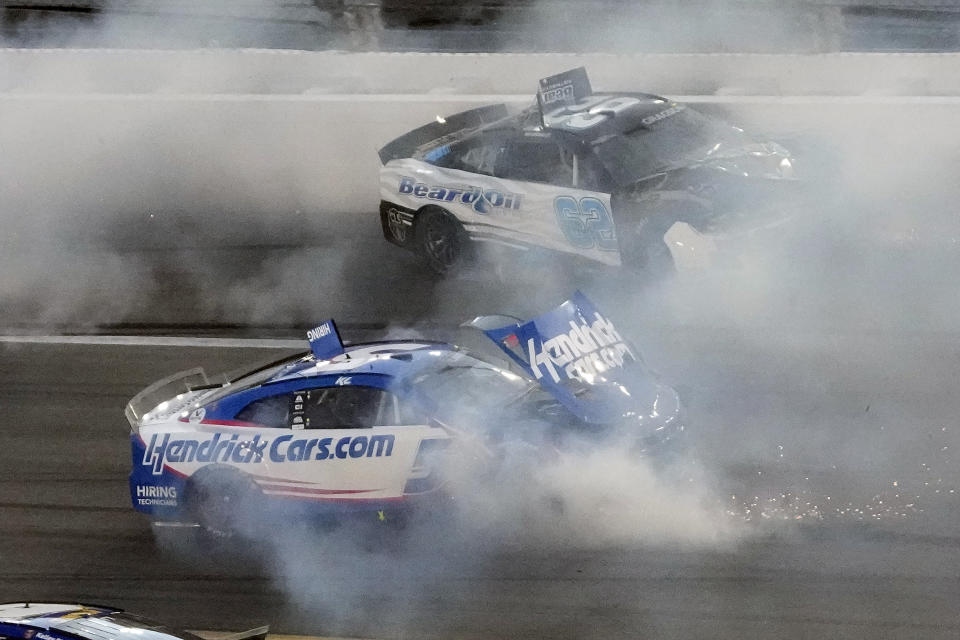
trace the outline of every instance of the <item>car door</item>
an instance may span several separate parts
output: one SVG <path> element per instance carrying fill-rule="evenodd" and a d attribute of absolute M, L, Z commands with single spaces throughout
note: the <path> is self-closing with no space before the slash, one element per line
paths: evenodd
<path fill-rule="evenodd" d="M 396 395 L 365 380 L 365 376 L 337 376 L 315 386 L 294 389 L 255 400 L 237 413 L 237 422 L 254 424 L 272 431 L 264 460 L 264 473 L 257 480 L 266 495 L 327 502 L 356 503 L 400 499 L 406 491 L 406 483 L 417 476 L 415 464 L 422 441 L 447 437 L 446 432 L 429 426 L 423 418 L 404 406 Z"/>
<path fill-rule="evenodd" d="M 505 141 L 514 132 L 497 130 L 476 135 L 468 139 L 441 145 L 425 153 L 422 157 L 390 160 L 380 171 L 382 201 L 397 205 L 408 212 L 416 212 L 427 206 L 440 208 L 450 213 L 470 232 L 498 226 L 498 221 L 523 216 L 523 195 L 511 191 L 493 173 L 495 163 Z"/>
<path fill-rule="evenodd" d="M 551 134 L 526 134 L 509 139 L 501 148 L 495 167 L 495 176 L 503 180 L 508 189 L 524 194 L 523 216 L 504 220 L 504 226 L 533 237 L 535 244 L 551 249 L 575 254 L 607 264 L 619 265 L 619 254 L 610 202 L 610 194 L 602 190 L 603 181 L 602 170 L 588 149 L 579 149 L 563 144 Z"/>

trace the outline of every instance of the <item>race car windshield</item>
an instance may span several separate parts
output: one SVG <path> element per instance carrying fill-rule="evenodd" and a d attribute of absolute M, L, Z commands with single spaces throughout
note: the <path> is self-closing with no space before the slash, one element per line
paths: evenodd
<path fill-rule="evenodd" d="M 742 130 L 720 121 L 714 120 L 686 107 L 669 116 L 623 134 L 610 137 L 594 145 L 597 156 L 613 177 L 616 184 L 625 185 L 679 164 L 685 164 L 704 159 L 724 147 L 739 147 L 753 142 Z"/>
<path fill-rule="evenodd" d="M 499 410 L 537 388 L 537 384 L 511 372 L 494 367 L 465 354 L 451 352 L 443 361 L 414 376 L 410 382 L 417 394 L 427 399 L 440 419 L 462 417 L 466 414 L 485 414 L 495 409 Z"/>

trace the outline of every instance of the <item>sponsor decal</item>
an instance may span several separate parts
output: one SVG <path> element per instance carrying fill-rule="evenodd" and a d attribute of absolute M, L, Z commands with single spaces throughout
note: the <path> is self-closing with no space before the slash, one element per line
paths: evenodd
<path fill-rule="evenodd" d="M 546 107 L 550 107 L 556 103 L 573 104 L 592 94 L 592 90 L 590 82 L 584 67 L 581 67 L 539 80 L 538 101 L 541 111 Z"/>
<path fill-rule="evenodd" d="M 328 322 L 308 331 L 308 340 L 312 341 L 321 339 L 331 334 L 333 332 L 329 322 Z"/>
<path fill-rule="evenodd" d="M 441 202 L 456 202 L 471 206 L 477 213 L 484 214 L 503 212 L 521 209 L 522 195 L 494 189 L 485 189 L 479 186 L 446 187 L 431 185 L 417 181 L 413 178 L 401 176 L 398 189 L 398 193 Z"/>
<path fill-rule="evenodd" d="M 618 251 L 619 247 L 612 217 L 603 201 L 594 197 L 585 197 L 578 199 L 571 196 L 557 196 L 554 201 L 555 214 L 558 225 L 571 245 L 579 249 L 598 249 L 602 251 Z"/>
<path fill-rule="evenodd" d="M 632 347 L 624 340 L 610 320 L 578 291 L 573 297 L 554 309 L 530 321 L 489 330 L 485 332 L 512 359 L 576 415 L 589 422 L 608 422 L 619 418 L 631 403 L 631 387 L 648 377 Z M 593 393 L 580 393 L 584 389 L 592 389 Z"/>
<path fill-rule="evenodd" d="M 336 379 L 335 385 L 340 386 L 350 385 L 352 382 L 352 377 L 348 376 L 341 376 Z"/>
<path fill-rule="evenodd" d="M 81 618 L 100 616 L 108 613 L 107 611 L 100 609 L 88 607 L 85 607 L 74 611 L 66 612 L 62 614 L 49 616 L 52 617 L 69 620 Z M 59 636 L 55 637 L 59 640 Z"/>
<path fill-rule="evenodd" d="M 178 506 L 178 501 L 177 488 L 172 486 L 137 485 L 135 493 L 138 505 L 147 506 Z"/>
<path fill-rule="evenodd" d="M 615 372 L 630 362 L 638 361 L 637 357 L 611 321 L 604 316 L 584 295 L 577 291 L 573 297 L 553 310 L 525 323 L 489 330 L 484 332 L 513 359 L 539 381 L 553 386 L 573 378 L 592 385 L 599 373 L 607 379 L 616 379 Z"/>
<path fill-rule="evenodd" d="M 142 465 L 151 467 L 153 475 L 161 475 L 164 463 L 190 463 L 194 462 L 211 463 L 229 463 L 246 464 L 261 461 L 269 442 L 257 434 L 252 440 L 240 442 L 237 433 L 226 439 L 217 432 L 211 440 L 177 439 L 172 440 L 169 432 L 161 437 L 158 433 L 153 435 L 145 451 Z"/>
<path fill-rule="evenodd" d="M 527 341 L 528 355 L 531 369 L 538 380 L 548 373 L 555 384 L 563 378 L 591 381 L 596 375 L 615 368 L 622 368 L 626 362 L 637 360 L 635 356 L 610 321 L 595 310 L 592 318 L 581 318 L 568 320 L 569 332 L 556 334 L 538 344 L 532 336 Z"/>
<path fill-rule="evenodd" d="M 269 459 L 273 462 L 298 462 L 314 460 L 340 459 L 370 457 L 391 457 L 395 438 L 392 434 L 367 436 L 347 436 L 337 439 L 329 438 L 294 439 L 294 435 L 285 435 L 274 439 L 269 449 Z"/>
<path fill-rule="evenodd" d="M 329 319 L 307 332 L 308 341 L 312 352 L 317 360 L 322 360 L 332 358 L 343 353 L 344 349 L 335 324 L 333 320 Z"/>
<path fill-rule="evenodd" d="M 408 229 L 413 225 L 413 215 L 409 213 L 403 212 L 391 207 L 387 211 L 386 215 L 387 219 L 388 228 L 393 239 L 402 244 L 405 244 L 408 238 Z"/>
<path fill-rule="evenodd" d="M 669 108 L 647 117 L 643 118 L 641 122 L 645 127 L 676 114 L 685 109 L 685 105 L 676 104 Z"/>
<path fill-rule="evenodd" d="M 576 101 L 576 95 L 574 87 L 571 83 L 561 86 L 545 90 L 541 94 L 542 98 L 541 101 L 544 106 L 548 106 L 557 102 L 572 103 Z"/>
<path fill-rule="evenodd" d="M 285 434 L 270 440 L 257 435 L 251 440 L 240 441 L 237 433 L 227 438 L 218 433 L 208 440 L 182 439 L 171 439 L 171 434 L 153 434 L 142 458 L 142 465 L 151 468 L 152 475 L 162 475 L 164 464 L 177 463 L 216 463 L 249 464 L 262 462 L 265 458 L 276 463 L 380 457 L 391 457 L 396 436 L 391 434 L 317 438 L 297 438 L 292 434 Z M 144 487 L 144 489 L 161 489 L 161 487 Z M 153 496 L 145 495 L 143 499 L 153 499 Z"/>

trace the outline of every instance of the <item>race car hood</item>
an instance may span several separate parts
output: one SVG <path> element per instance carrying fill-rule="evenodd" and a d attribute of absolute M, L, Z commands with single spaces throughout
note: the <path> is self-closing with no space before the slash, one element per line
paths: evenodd
<path fill-rule="evenodd" d="M 795 160 L 788 150 L 774 142 L 750 142 L 739 144 L 720 142 L 688 151 L 671 159 L 637 167 L 627 164 L 607 165 L 621 189 L 643 185 L 652 179 L 661 179 L 670 172 L 686 169 L 704 168 L 718 171 L 749 181 L 796 181 L 797 177 L 794 166 Z"/>
<path fill-rule="evenodd" d="M 701 165 L 746 177 L 774 179 L 790 179 L 794 178 L 792 157 L 788 150 L 774 142 L 752 142 L 747 144 L 735 145 L 720 143 L 688 155 L 671 165 L 668 169 Z"/>
<path fill-rule="evenodd" d="M 613 324 L 582 293 L 576 292 L 573 297 L 552 310 L 525 323 L 517 322 L 483 332 L 522 369 L 580 419 L 590 423 L 607 424 L 626 419 L 645 421 L 667 412 L 679 412 L 679 403 L 673 390 L 659 384 L 643 363 L 637 351 L 622 338 Z"/>

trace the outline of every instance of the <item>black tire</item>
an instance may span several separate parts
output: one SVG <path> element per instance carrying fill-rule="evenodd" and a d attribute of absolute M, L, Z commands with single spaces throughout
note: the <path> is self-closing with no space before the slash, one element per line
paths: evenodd
<path fill-rule="evenodd" d="M 264 512 L 264 497 L 259 487 L 250 476 L 230 467 L 210 467 L 200 470 L 189 480 L 187 488 L 187 509 L 206 535 L 214 539 L 225 539 L 237 537 L 252 538 L 256 536 L 262 525 L 266 520 Z"/>
<path fill-rule="evenodd" d="M 416 224 L 416 235 L 418 248 L 432 270 L 439 275 L 447 275 L 461 266 L 466 257 L 468 241 L 460 224 L 451 214 L 440 208 L 426 208 L 418 214 Z"/>

